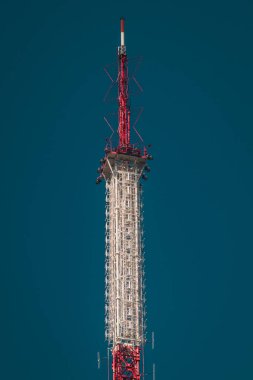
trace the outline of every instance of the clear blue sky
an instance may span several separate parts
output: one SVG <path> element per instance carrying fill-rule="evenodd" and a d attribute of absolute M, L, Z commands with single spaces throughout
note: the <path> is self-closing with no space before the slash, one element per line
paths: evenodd
<path fill-rule="evenodd" d="M 138 77 L 144 88 L 144 95 L 136 100 L 145 110 L 138 126 L 145 140 L 153 145 L 152 173 L 145 186 L 146 267 L 149 333 L 154 329 L 156 336 L 156 352 L 147 356 L 147 371 L 154 360 L 157 368 L 157 379 L 184 380 L 253 380 L 252 235 L 253 189 L 252 166 L 253 162 L 252 97 L 253 82 L 252 25 L 253 3 L 249 1 L 185 1 L 95 1 L 40 1 L 6 1 L 0 5 L 0 47 L 1 217 L 2 221 L 0 278 L 1 288 L 1 334 L 0 379 L 5 380 L 68 380 L 105 379 L 105 367 L 98 373 L 96 367 L 96 352 L 104 349 L 104 185 L 95 186 L 96 170 L 108 131 L 102 119 L 107 110 L 102 100 L 109 83 L 103 72 L 103 66 L 115 60 L 119 36 L 119 17 L 126 16 L 126 40 L 129 56 L 143 55 L 144 61 Z"/>

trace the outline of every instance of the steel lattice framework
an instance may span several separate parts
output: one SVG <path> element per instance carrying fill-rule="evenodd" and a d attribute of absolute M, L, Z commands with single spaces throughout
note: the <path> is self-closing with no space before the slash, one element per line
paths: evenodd
<path fill-rule="evenodd" d="M 111 349 L 113 358 L 112 364 L 113 374 L 113 380 L 120 380 L 127 379 L 140 380 L 141 375 L 140 366 L 141 354 L 145 355 L 143 350 L 146 339 L 145 332 L 145 305 L 144 282 L 144 253 L 143 230 L 142 226 L 143 220 L 142 188 L 141 179 L 148 179 L 143 171 L 151 171 L 145 162 L 152 158 L 145 147 L 141 150 L 130 143 L 130 112 L 128 88 L 128 73 L 126 49 L 124 39 L 124 20 L 121 18 L 121 45 L 118 49 L 118 128 L 119 142 L 116 148 L 105 149 L 106 155 L 101 161 L 101 166 L 98 170 L 100 175 L 95 182 L 99 183 L 104 178 L 106 183 L 105 265 L 105 335 Z"/>
<path fill-rule="evenodd" d="M 121 343 L 131 344 L 136 346 L 144 343 L 143 313 L 143 246 L 141 228 L 141 209 L 142 205 L 141 200 L 141 186 L 139 180 L 146 161 L 142 159 L 132 160 L 122 155 L 116 159 L 109 157 L 107 159 L 110 164 L 111 172 L 106 182 L 106 311 L 106 338 L 115 346 Z"/>

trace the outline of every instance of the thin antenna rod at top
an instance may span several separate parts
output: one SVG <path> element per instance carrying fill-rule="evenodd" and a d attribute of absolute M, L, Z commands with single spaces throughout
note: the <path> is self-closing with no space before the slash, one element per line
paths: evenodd
<path fill-rule="evenodd" d="M 122 47 L 125 46 L 125 34 L 124 27 L 125 19 L 122 17 L 120 20 L 121 37 L 121 45 Z"/>

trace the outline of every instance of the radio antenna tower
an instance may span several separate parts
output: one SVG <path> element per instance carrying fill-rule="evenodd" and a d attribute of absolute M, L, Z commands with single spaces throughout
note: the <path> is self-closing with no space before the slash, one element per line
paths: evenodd
<path fill-rule="evenodd" d="M 144 259 L 143 223 L 142 181 L 147 179 L 147 174 L 150 170 L 147 164 L 147 160 L 151 160 L 152 156 L 148 154 L 147 149 L 144 145 L 140 146 L 131 142 L 129 91 L 128 57 L 126 52 L 124 27 L 125 21 L 121 17 L 120 24 L 121 44 L 118 48 L 118 74 L 115 83 L 118 88 L 118 145 L 113 148 L 111 143 L 105 147 L 105 155 L 100 161 L 101 165 L 98 169 L 99 176 L 96 181 L 97 184 L 105 179 L 106 195 L 105 255 L 105 336 L 108 343 L 108 353 L 112 353 L 112 380 L 123 380 L 127 379 L 138 380 L 144 377 L 144 346 L 146 342 L 145 322 Z M 142 143 L 144 143 L 138 132 L 133 128 Z"/>

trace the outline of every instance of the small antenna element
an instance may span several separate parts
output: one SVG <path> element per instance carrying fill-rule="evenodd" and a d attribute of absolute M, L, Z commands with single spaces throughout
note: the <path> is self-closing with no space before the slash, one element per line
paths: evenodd
<path fill-rule="evenodd" d="M 99 370 L 100 368 L 100 352 L 97 352 L 97 364 Z"/>
<path fill-rule="evenodd" d="M 108 380 L 110 380 L 110 350 L 108 346 L 107 351 L 107 372 Z"/>
<path fill-rule="evenodd" d="M 155 380 L 155 364 L 153 362 L 153 380 Z"/>
<path fill-rule="evenodd" d="M 152 332 L 152 350 L 154 350 L 155 342 L 154 332 Z"/>

